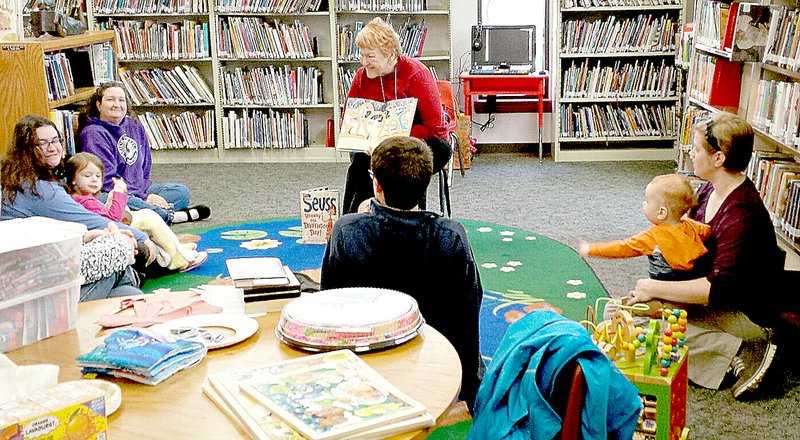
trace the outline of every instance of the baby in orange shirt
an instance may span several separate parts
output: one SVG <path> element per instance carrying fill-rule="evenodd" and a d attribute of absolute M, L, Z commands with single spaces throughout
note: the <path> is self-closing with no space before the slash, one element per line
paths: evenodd
<path fill-rule="evenodd" d="M 686 178 L 677 174 L 668 174 L 655 177 L 646 187 L 642 210 L 649 221 L 653 223 L 652 227 L 627 239 L 601 243 L 591 243 L 581 240 L 577 249 L 582 258 L 592 257 L 611 258 L 628 258 L 646 255 L 649 259 L 649 274 L 651 279 L 668 280 L 684 280 L 698 277 L 691 272 L 696 260 L 708 252 L 703 242 L 711 233 L 709 226 L 683 216 L 697 203 L 692 186 Z"/>

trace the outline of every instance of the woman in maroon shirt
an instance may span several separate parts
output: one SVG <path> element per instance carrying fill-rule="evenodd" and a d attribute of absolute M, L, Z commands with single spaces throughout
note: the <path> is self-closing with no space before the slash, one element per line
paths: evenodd
<path fill-rule="evenodd" d="M 690 350 L 689 379 L 703 387 L 718 389 L 728 374 L 737 377 L 731 391 L 736 399 L 744 399 L 751 396 L 771 364 L 777 347 L 772 342 L 770 330 L 756 324 L 767 325 L 770 321 L 768 310 L 763 306 L 769 300 L 758 294 L 770 292 L 769 282 L 778 279 L 783 263 L 769 215 L 752 181 L 744 175 L 753 151 L 753 130 L 746 121 L 730 113 L 715 113 L 711 119 L 696 126 L 693 149 L 690 154 L 696 175 L 709 181 L 698 191 L 698 205 L 691 213 L 692 218 L 711 225 L 712 232 L 705 244 L 710 252 L 695 266 L 702 277 L 686 281 L 662 281 L 641 278 L 627 301 L 632 304 L 657 299 L 686 304 L 689 309 L 689 323 L 686 334 Z"/>
<path fill-rule="evenodd" d="M 447 141 L 447 132 L 437 86 L 432 74 L 420 61 L 402 55 L 400 45 L 399 37 L 392 27 L 379 18 L 374 18 L 357 34 L 356 43 L 359 47 L 361 67 L 356 73 L 347 98 L 364 98 L 382 102 L 405 98 L 416 98 L 418 102 L 411 132 L 411 136 L 424 140 L 433 152 L 434 175 L 450 161 L 451 149 Z M 369 173 L 370 156 L 363 153 L 354 153 L 348 170 L 343 207 L 343 214 L 356 212 L 360 203 L 373 196 L 372 179 Z M 420 208 L 424 209 L 425 201 L 423 197 Z"/>

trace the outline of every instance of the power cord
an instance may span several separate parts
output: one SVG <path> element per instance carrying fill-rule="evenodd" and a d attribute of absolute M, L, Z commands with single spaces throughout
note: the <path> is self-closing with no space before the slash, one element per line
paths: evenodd
<path fill-rule="evenodd" d="M 492 129 L 494 128 L 495 116 L 494 114 L 490 113 L 485 123 L 482 124 L 477 122 L 473 120 L 471 120 L 472 124 L 477 125 L 478 125 L 481 132 L 483 132 L 487 129 Z"/>

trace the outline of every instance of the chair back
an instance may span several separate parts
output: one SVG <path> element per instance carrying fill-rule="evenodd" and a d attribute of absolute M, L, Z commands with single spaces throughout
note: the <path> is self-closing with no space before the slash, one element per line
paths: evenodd
<path fill-rule="evenodd" d="M 440 99 L 443 110 L 447 116 L 448 122 L 447 124 L 448 132 L 454 131 L 457 127 L 457 120 L 456 109 L 457 105 L 454 96 L 452 82 L 445 80 L 436 80 Z"/>
<path fill-rule="evenodd" d="M 557 378 L 555 384 L 555 389 L 551 400 L 551 405 L 562 418 L 562 428 L 560 436 L 560 440 L 577 440 L 581 432 L 581 412 L 585 391 L 583 372 L 578 362 L 576 360 L 574 363 L 564 367 Z"/>

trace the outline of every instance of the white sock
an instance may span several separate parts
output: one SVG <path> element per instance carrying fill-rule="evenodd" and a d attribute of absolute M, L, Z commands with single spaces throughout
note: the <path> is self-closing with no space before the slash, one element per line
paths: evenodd
<path fill-rule="evenodd" d="M 180 211 L 175 211 L 173 214 L 173 219 L 172 224 L 187 222 L 189 219 L 188 213 L 182 210 L 178 210 Z"/>

